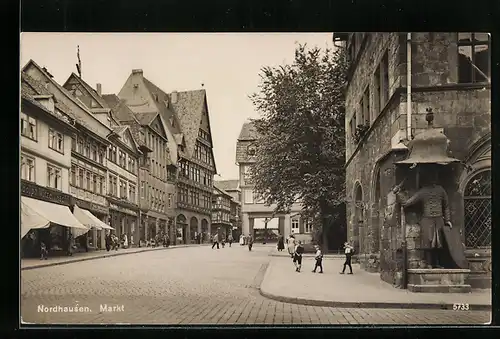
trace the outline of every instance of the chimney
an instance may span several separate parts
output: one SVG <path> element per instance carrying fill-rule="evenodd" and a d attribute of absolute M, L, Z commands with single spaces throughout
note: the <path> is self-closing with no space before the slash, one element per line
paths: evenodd
<path fill-rule="evenodd" d="M 143 75 L 143 70 L 141 69 L 133 69 L 132 72 L 132 74 Z"/>
<path fill-rule="evenodd" d="M 103 95 L 102 94 L 102 87 L 100 83 L 97 83 L 96 86 L 96 90 L 99 96 Z"/>
<path fill-rule="evenodd" d="M 171 96 L 171 101 L 173 104 L 177 103 L 178 96 L 178 92 L 176 91 L 172 91 Z"/>

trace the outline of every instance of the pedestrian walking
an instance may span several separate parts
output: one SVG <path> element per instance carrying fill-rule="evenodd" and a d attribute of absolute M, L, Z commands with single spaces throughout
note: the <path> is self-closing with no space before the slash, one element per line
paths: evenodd
<path fill-rule="evenodd" d="M 109 252 L 111 248 L 112 244 L 112 238 L 110 232 L 107 232 L 105 238 L 105 246 L 107 251 Z"/>
<path fill-rule="evenodd" d="M 248 245 L 249 251 L 252 251 L 253 243 L 254 241 L 252 236 L 250 234 L 248 237 Z"/>
<path fill-rule="evenodd" d="M 316 269 L 319 267 L 320 270 L 319 273 L 323 273 L 323 268 L 322 263 L 323 255 L 321 250 L 319 246 L 317 245 L 315 245 L 316 252 L 315 256 L 315 260 L 316 260 L 315 266 L 312 272 L 315 273 L 316 273 Z"/>
<path fill-rule="evenodd" d="M 347 242 L 344 243 L 345 254 L 346 258 L 344 263 L 342 272 L 340 272 L 340 274 L 344 274 L 345 272 L 346 266 L 348 266 L 350 270 L 350 273 L 347 274 L 353 274 L 351 263 L 352 256 L 354 251 L 354 248 Z"/>
<path fill-rule="evenodd" d="M 245 236 L 241 235 L 240 234 L 239 241 L 240 246 L 244 246 L 244 237 Z"/>
<path fill-rule="evenodd" d="M 218 250 L 219 248 L 218 236 L 216 233 L 213 237 L 213 244 L 212 248 L 213 250 L 216 245 Z"/>
<path fill-rule="evenodd" d="M 302 245 L 301 241 L 298 241 L 294 251 L 294 255 L 293 262 L 296 268 L 296 272 L 300 272 L 301 268 L 302 260 L 302 254 L 304 253 L 304 249 Z"/>
<path fill-rule="evenodd" d="M 230 233 L 228 237 L 229 247 L 231 247 L 233 240 L 233 238 L 231 234 Z"/>
<path fill-rule="evenodd" d="M 68 256 L 72 256 L 73 254 L 73 245 L 74 243 L 73 238 L 74 240 L 72 233 L 70 232 L 68 236 L 67 243 L 67 254 Z"/>
<path fill-rule="evenodd" d="M 127 234 L 124 234 L 123 247 L 124 248 L 128 248 L 129 245 L 128 240 Z"/>
<path fill-rule="evenodd" d="M 284 249 L 284 240 L 283 236 L 279 236 L 277 247 L 278 252 L 279 251 L 283 251 Z"/>
<path fill-rule="evenodd" d="M 295 249 L 296 245 L 294 236 L 292 235 L 290 235 L 287 241 L 287 245 L 289 254 L 293 260 L 294 257 Z"/>
<path fill-rule="evenodd" d="M 115 235 L 113 235 L 113 249 L 116 251 L 118 251 L 120 244 L 120 242 L 117 236 Z"/>
<path fill-rule="evenodd" d="M 42 241 L 40 244 L 40 260 L 47 260 L 48 255 L 48 251 L 45 243 Z"/>
<path fill-rule="evenodd" d="M 223 237 L 221 241 L 222 248 L 226 247 L 225 246 L 225 238 Z"/>

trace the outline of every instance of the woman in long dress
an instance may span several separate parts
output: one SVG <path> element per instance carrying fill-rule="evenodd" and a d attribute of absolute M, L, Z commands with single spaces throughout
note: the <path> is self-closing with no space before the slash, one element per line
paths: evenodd
<path fill-rule="evenodd" d="M 278 251 L 280 251 L 284 250 L 284 241 L 283 236 L 279 236 L 277 247 Z"/>
<path fill-rule="evenodd" d="M 242 247 L 244 244 L 244 236 L 242 235 L 240 235 L 239 242 L 239 243 Z"/>

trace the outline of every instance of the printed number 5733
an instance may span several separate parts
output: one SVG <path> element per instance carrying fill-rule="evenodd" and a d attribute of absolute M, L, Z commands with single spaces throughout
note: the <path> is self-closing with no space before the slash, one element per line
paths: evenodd
<path fill-rule="evenodd" d="M 454 303 L 453 306 L 453 310 L 466 311 L 470 310 L 469 309 L 469 304 L 467 303 Z"/>

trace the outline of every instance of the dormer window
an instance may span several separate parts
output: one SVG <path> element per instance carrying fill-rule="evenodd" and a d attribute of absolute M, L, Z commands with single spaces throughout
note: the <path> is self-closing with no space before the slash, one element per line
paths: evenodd
<path fill-rule="evenodd" d="M 256 147 L 253 145 L 249 145 L 251 146 L 248 146 L 247 150 L 247 154 L 250 156 L 255 156 L 256 154 Z"/>

